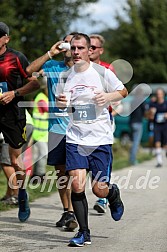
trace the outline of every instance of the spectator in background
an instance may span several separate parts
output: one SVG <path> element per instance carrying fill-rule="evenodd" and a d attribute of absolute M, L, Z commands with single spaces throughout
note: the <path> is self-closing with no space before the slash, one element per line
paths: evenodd
<path fill-rule="evenodd" d="M 24 187 L 24 182 L 26 178 L 26 174 L 22 160 L 21 156 L 23 144 L 26 142 L 26 121 L 25 108 L 18 106 L 18 102 L 24 101 L 24 95 L 33 92 L 39 88 L 39 84 L 35 77 L 29 77 L 26 71 L 26 67 L 30 64 L 27 59 L 21 52 L 17 51 L 12 48 L 8 48 L 8 44 L 10 40 L 9 31 L 9 27 L 4 23 L 0 21 L 0 85 L 1 89 L 0 104 L 0 132 L 2 132 L 5 140 L 5 142 L 9 144 L 9 152 L 11 163 L 17 173 L 17 179 L 22 181 L 19 189 L 18 200 L 19 208 L 18 217 L 21 222 L 25 222 L 30 216 L 30 211 L 28 198 L 26 190 Z M 29 83 L 24 83 L 25 78 Z"/>
<path fill-rule="evenodd" d="M 143 130 L 143 120 L 145 113 L 146 108 L 146 104 L 143 102 L 141 105 L 140 102 L 144 94 L 142 89 L 140 88 L 136 88 L 135 93 L 135 94 L 131 103 L 131 111 L 133 111 L 130 115 L 130 123 L 132 138 L 132 144 L 130 152 L 130 159 L 129 157 L 130 164 L 135 165 L 138 163 L 137 158 L 136 159 L 138 148 L 139 146 L 141 141 Z M 139 106 L 137 105 L 140 104 Z M 136 108 L 135 110 L 133 109 Z"/>
<path fill-rule="evenodd" d="M 41 81 L 43 82 L 41 86 L 41 90 L 40 91 L 36 96 L 34 100 L 34 105 L 32 113 L 33 122 L 34 126 L 34 130 L 32 135 L 33 143 L 34 141 L 33 148 L 33 158 L 34 162 L 33 171 L 32 177 L 34 177 L 33 182 L 43 182 L 45 174 L 46 174 L 47 156 L 48 150 L 48 92 L 47 87 L 46 80 L 44 77 Z"/>
<path fill-rule="evenodd" d="M 151 102 L 150 104 L 149 115 L 149 119 L 153 121 L 154 123 L 154 138 L 155 152 L 157 160 L 156 168 L 162 167 L 163 163 L 162 156 L 162 148 L 163 146 L 166 151 L 167 154 L 167 102 L 165 99 L 165 93 L 163 89 L 162 88 L 158 88 L 156 91 L 156 101 Z"/>
<path fill-rule="evenodd" d="M 148 145 L 150 149 L 150 154 L 153 154 L 154 156 L 154 120 L 150 119 L 149 118 L 149 112 L 150 104 L 154 103 L 156 100 L 156 96 L 154 95 L 153 94 L 150 98 L 150 102 L 146 104 L 146 117 L 148 120 Z"/>

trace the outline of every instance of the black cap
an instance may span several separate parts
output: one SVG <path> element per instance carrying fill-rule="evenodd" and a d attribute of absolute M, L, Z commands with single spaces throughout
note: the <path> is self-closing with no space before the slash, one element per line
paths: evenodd
<path fill-rule="evenodd" d="M 0 32 L 5 34 L 9 35 L 9 28 L 4 22 L 0 22 Z"/>

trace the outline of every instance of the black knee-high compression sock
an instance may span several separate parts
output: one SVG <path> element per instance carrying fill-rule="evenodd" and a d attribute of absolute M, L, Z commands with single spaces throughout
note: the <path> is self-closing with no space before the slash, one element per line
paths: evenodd
<path fill-rule="evenodd" d="M 88 231 L 88 205 L 86 197 L 85 192 L 77 193 L 72 192 L 71 194 L 71 198 L 74 211 L 75 215 L 79 225 L 80 229 L 80 231 Z"/>

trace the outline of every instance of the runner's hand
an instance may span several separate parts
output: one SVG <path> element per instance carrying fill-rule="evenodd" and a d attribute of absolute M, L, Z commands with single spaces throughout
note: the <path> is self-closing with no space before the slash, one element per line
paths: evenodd
<path fill-rule="evenodd" d="M 65 41 L 59 41 L 53 45 L 50 49 L 49 51 L 51 56 L 52 57 L 60 53 L 61 52 L 66 51 L 66 49 L 60 49 L 59 46 L 60 44 L 64 42 Z"/>
<path fill-rule="evenodd" d="M 110 101 L 109 97 L 109 93 L 106 93 L 102 91 L 103 92 L 95 92 L 96 95 L 95 96 L 93 99 L 94 99 L 98 106 L 103 106 Z"/>
<path fill-rule="evenodd" d="M 4 92 L 0 97 L 0 102 L 1 104 L 5 105 L 12 101 L 15 97 L 14 91 L 7 91 L 9 92 Z"/>
<path fill-rule="evenodd" d="M 61 109 L 65 109 L 67 106 L 67 104 L 68 100 L 67 102 L 66 95 L 64 94 L 60 94 L 60 95 L 56 97 L 56 106 Z"/>

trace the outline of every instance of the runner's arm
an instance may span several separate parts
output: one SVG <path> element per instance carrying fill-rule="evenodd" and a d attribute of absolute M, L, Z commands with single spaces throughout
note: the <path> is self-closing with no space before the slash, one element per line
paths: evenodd
<path fill-rule="evenodd" d="M 43 64 L 54 56 L 58 54 L 63 51 L 65 51 L 61 49 L 60 50 L 58 46 L 64 41 L 60 41 L 56 43 L 50 48 L 50 50 L 43 55 L 32 62 L 26 69 L 27 74 L 30 76 L 31 76 L 33 72 L 37 72 L 42 68 Z"/>
<path fill-rule="evenodd" d="M 4 105 L 8 104 L 10 102 L 17 96 L 24 96 L 35 91 L 39 89 L 40 85 L 36 78 L 34 77 L 30 77 L 26 79 L 29 81 L 29 82 L 24 85 L 24 86 L 17 89 L 18 90 L 7 91 L 9 92 L 4 92 L 0 98 L 0 102 Z"/>

